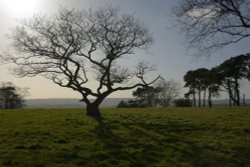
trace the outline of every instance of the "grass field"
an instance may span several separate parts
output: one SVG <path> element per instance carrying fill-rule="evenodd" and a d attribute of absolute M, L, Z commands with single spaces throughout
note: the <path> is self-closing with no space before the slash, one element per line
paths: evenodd
<path fill-rule="evenodd" d="M 58 166 L 63 167 L 79 166 L 94 167 L 105 166 L 109 167 L 113 166 L 136 167 L 153 166 L 170 167 L 185 166 L 215 167 L 219 166 L 224 167 L 236 166 L 239 167 L 250 166 L 250 108 L 244 107 L 240 108 L 222 108 L 208 109 L 180 108 L 154 109 L 102 109 L 105 120 L 100 124 L 85 115 L 82 109 L 54 109 L 0 110 L 0 166 L 27 167 L 54 167 Z"/>

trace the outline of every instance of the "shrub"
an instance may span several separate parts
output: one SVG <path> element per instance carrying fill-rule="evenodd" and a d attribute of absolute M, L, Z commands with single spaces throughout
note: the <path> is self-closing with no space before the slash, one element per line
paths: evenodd
<path fill-rule="evenodd" d="M 175 106 L 178 107 L 192 107 L 192 101 L 188 99 L 183 98 L 181 99 L 176 99 L 174 102 Z"/>
<path fill-rule="evenodd" d="M 117 108 L 128 108 L 129 106 L 129 104 L 123 100 L 122 100 L 118 103 Z"/>

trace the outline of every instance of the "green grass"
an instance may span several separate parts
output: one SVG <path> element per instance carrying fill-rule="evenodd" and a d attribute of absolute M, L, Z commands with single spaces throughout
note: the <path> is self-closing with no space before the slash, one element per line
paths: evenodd
<path fill-rule="evenodd" d="M 102 109 L 105 119 L 101 125 L 92 119 L 86 116 L 84 111 L 79 109 L 56 109 L 12 110 L 0 110 L 0 166 L 27 167 L 54 167 L 58 166 L 63 167 L 75 166 L 94 167 L 105 166 L 109 167 L 113 166 L 128 167 L 156 166 L 167 167 L 187 166 L 214 167 L 220 166 L 225 167 L 235 166 L 239 167 L 250 166 L 250 108 L 244 107 L 239 108 L 222 108 L 208 109 L 180 108 L 154 109 Z"/>

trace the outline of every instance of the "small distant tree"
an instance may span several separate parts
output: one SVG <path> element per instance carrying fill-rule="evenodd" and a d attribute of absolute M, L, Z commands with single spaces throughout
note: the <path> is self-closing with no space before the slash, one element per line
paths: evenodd
<path fill-rule="evenodd" d="M 9 82 L 7 83 L 3 83 L 1 88 L 0 86 L 0 108 L 6 109 L 10 109 L 21 108 L 25 106 L 25 102 L 23 93 L 22 92 L 21 88 L 16 87 L 15 85 Z"/>
<path fill-rule="evenodd" d="M 192 101 L 190 99 L 186 99 L 182 98 L 183 99 L 178 99 L 174 100 L 174 103 L 176 107 L 192 107 Z"/>
<path fill-rule="evenodd" d="M 155 83 L 154 86 L 156 88 L 157 96 L 157 102 L 160 106 L 167 107 L 169 106 L 171 102 L 179 96 L 181 88 L 181 84 L 179 82 L 172 80 L 164 80 L 162 79 Z"/>
<path fill-rule="evenodd" d="M 138 107 L 156 107 L 158 99 L 158 94 L 159 90 L 151 86 L 149 87 L 140 87 L 136 89 L 133 93 L 133 95 L 135 98 L 134 100 L 130 101 L 131 104 Z"/>
<path fill-rule="evenodd" d="M 179 96 L 181 85 L 180 83 L 173 80 L 168 80 L 170 81 L 164 80 L 162 77 L 162 79 L 155 83 L 153 86 L 138 88 L 133 92 L 133 97 L 134 95 L 135 99 L 130 101 L 131 105 L 132 105 L 135 107 L 158 107 L 156 106 L 168 107 L 173 100 Z"/>

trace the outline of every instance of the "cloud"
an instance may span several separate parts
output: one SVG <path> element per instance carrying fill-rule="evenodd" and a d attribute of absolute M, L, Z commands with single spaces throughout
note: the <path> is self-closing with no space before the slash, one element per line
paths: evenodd
<path fill-rule="evenodd" d="M 218 12 L 210 7 L 205 7 L 207 8 L 193 8 L 189 10 L 186 12 L 187 16 L 192 18 L 194 19 L 198 18 L 196 19 L 200 18 L 199 19 L 201 18 L 208 19 L 214 19 L 216 16 L 217 18 Z"/>

